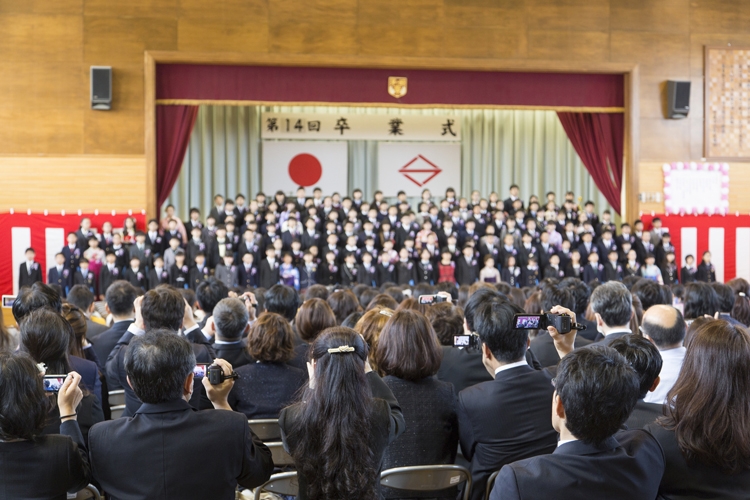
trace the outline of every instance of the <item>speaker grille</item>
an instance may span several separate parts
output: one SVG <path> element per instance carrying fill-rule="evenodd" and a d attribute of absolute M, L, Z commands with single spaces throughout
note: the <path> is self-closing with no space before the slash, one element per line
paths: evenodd
<path fill-rule="evenodd" d="M 675 95 L 674 106 L 677 111 L 685 110 L 689 110 L 690 92 L 690 82 L 676 82 Z"/>

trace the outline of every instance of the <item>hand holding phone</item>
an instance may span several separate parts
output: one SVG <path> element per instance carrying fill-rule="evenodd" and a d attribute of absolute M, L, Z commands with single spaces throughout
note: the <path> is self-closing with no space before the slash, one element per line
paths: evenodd
<path fill-rule="evenodd" d="M 75 419 L 76 410 L 83 398 L 83 394 L 79 386 L 82 377 L 76 372 L 70 372 L 64 380 L 57 394 L 57 402 L 61 417 L 71 415 L 71 417 L 61 420 Z"/>

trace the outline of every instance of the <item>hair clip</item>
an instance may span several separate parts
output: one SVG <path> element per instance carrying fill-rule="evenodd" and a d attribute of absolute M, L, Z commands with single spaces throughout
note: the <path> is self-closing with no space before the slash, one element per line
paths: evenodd
<path fill-rule="evenodd" d="M 46 374 L 47 368 L 46 364 L 44 363 L 40 363 L 36 364 L 37 368 L 41 374 Z"/>
<path fill-rule="evenodd" d="M 379 311 L 379 314 L 391 317 L 393 316 L 393 312 L 388 310 L 387 310 L 384 309 Z"/>
<path fill-rule="evenodd" d="M 343 353 L 354 352 L 356 348 L 345 345 L 344 346 L 340 346 L 336 348 L 330 348 L 328 349 L 328 353 Z"/>

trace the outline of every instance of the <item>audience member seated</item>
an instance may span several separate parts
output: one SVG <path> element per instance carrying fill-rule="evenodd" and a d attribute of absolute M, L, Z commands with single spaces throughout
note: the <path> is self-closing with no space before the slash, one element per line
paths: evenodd
<path fill-rule="evenodd" d="M 743 327 L 746 326 L 731 316 L 731 313 L 734 307 L 735 301 L 735 294 L 731 287 L 722 283 L 714 282 L 709 284 L 717 294 L 719 300 L 718 305 L 719 319 L 725 320 L 734 325 Z"/>
<path fill-rule="evenodd" d="M 745 326 L 750 326 L 750 283 L 743 278 L 735 278 L 726 283 L 733 291 L 735 295 L 735 299 L 731 314 L 732 317 L 737 320 Z"/>
<path fill-rule="evenodd" d="M 293 458 L 299 475 L 299 500 L 350 499 L 379 499 L 379 478 L 385 450 L 405 429 L 404 418 L 398 403 L 391 391 L 368 363 L 368 348 L 361 335 L 350 329 L 335 327 L 325 330 L 311 345 L 308 367 L 310 374 L 309 385 L 296 404 L 282 410 L 279 421 L 284 445 Z"/>
<path fill-rule="evenodd" d="M 200 329 L 203 329 L 207 321 L 213 314 L 215 306 L 222 300 L 229 296 L 229 291 L 225 283 L 215 278 L 210 278 L 202 282 L 196 287 L 196 299 L 200 309 L 204 314 L 204 316 L 199 324 Z M 185 336 L 192 342 L 199 343 L 212 342 L 213 340 L 205 337 L 201 338 L 199 331 L 194 331 Z"/>
<path fill-rule="evenodd" d="M 514 500 L 558 498 L 569 500 L 599 498 L 617 500 L 656 499 L 660 477 L 665 467 L 663 454 L 654 437 L 642 430 L 618 432 L 635 405 L 640 391 L 639 378 L 628 362 L 612 348 L 600 345 L 592 345 L 575 351 L 561 359 L 554 382 L 555 390 L 552 400 L 552 425 L 560 434 L 560 439 L 553 453 L 523 460 L 504 466 L 499 473 L 490 496 L 490 500 Z"/>
<path fill-rule="evenodd" d="M 621 282 L 610 281 L 597 287 L 591 294 L 590 305 L 595 317 L 596 324 L 599 335 L 595 338 L 598 344 L 608 345 L 617 338 L 632 333 L 629 325 L 633 314 L 632 295 Z"/>
<path fill-rule="evenodd" d="M 105 365 L 114 347 L 127 331 L 129 326 L 134 322 L 134 305 L 137 295 L 136 289 L 128 282 L 123 280 L 117 280 L 107 290 L 105 297 L 106 303 L 105 307 L 108 314 L 112 314 L 113 322 L 110 328 L 97 336 L 91 342 L 99 360 Z M 118 380 L 107 377 L 107 381 L 109 390 L 123 389 Z"/>
<path fill-rule="evenodd" d="M 656 346 L 662 359 L 662 365 L 659 375 L 659 383 L 655 389 L 646 395 L 645 402 L 662 405 L 666 401 L 667 395 L 674 385 L 678 377 L 684 361 L 686 350 L 683 344 L 686 334 L 686 325 L 681 312 L 672 306 L 658 305 L 647 310 L 644 314 L 641 329 L 642 334 Z"/>
<path fill-rule="evenodd" d="M 248 307 L 252 308 L 249 300 L 241 300 L 237 298 L 224 298 L 212 310 L 212 316 L 207 320 L 206 327 L 212 329 L 215 340 L 213 346 L 216 356 L 229 362 L 235 369 L 254 361 L 247 353 L 247 340 L 243 338 L 249 329 L 249 316 Z"/>
<path fill-rule="evenodd" d="M 167 285 L 162 285 L 135 299 L 134 307 L 136 319 L 128 328 L 111 353 L 106 365 L 107 373 L 107 379 L 116 381 L 125 391 L 125 401 L 126 407 L 122 416 L 127 417 L 133 417 L 142 404 L 128 381 L 125 360 L 127 347 L 134 338 L 143 335 L 146 330 L 167 329 L 178 335 L 185 321 L 192 321 L 192 310 L 177 290 Z M 193 353 L 198 363 L 211 363 L 215 357 L 212 349 L 208 345 L 191 342 Z M 192 398 L 189 402 L 196 409 L 210 408 L 210 403 L 205 397 L 205 393 L 200 388 L 192 393 Z"/>
<path fill-rule="evenodd" d="M 239 376 L 229 396 L 229 402 L 234 410 L 245 414 L 248 419 L 263 419 L 278 418 L 280 410 L 292 403 L 296 394 L 305 383 L 307 379 L 305 371 L 286 364 L 294 355 L 293 333 L 288 321 L 278 314 L 265 312 L 261 315 L 252 326 L 247 341 L 248 354 L 255 362 L 244 365 L 236 370 Z"/>
<path fill-rule="evenodd" d="M 136 399 L 143 402 L 132 417 L 104 422 L 94 427 L 90 434 L 90 457 L 94 478 L 111 497 L 119 499 L 156 498 L 164 500 L 234 498 L 238 484 L 246 488 L 257 487 L 269 478 L 273 468 L 270 451 L 253 434 L 244 415 L 232 411 L 226 399 L 234 384 L 230 377 L 218 385 L 210 385 L 208 378 L 203 378 L 201 384 L 216 411 L 195 411 L 188 402 L 194 390 L 195 346 L 171 329 L 153 330 L 135 337 L 125 349 L 124 368 Z M 144 299 L 144 318 L 150 326 L 150 302 L 160 297 L 151 296 Z M 232 374 L 232 365 L 221 359 L 215 361 L 227 378 Z M 173 294 L 182 299 L 178 292 L 169 290 Z"/>
<path fill-rule="evenodd" d="M 12 335 L 9 329 L 5 326 L 2 314 L 0 314 L 0 352 L 6 351 L 9 352 L 15 350 L 17 346 L 17 340 L 14 335 Z"/>
<path fill-rule="evenodd" d="M 703 498 L 746 499 L 750 490 L 750 427 L 747 422 L 750 418 L 750 334 L 743 328 L 736 327 L 723 320 L 708 320 L 699 326 L 688 343 L 684 363 L 674 387 L 669 391 L 664 417 L 645 428 L 660 442 L 666 461 L 666 468 L 658 491 L 663 497 L 675 500 Z"/>
<path fill-rule="evenodd" d="M 552 374 L 546 370 L 538 370 L 530 366 L 525 355 L 529 345 L 528 330 L 514 330 L 514 315 L 525 311 L 501 297 L 486 295 L 473 309 L 473 328 L 482 342 L 482 361 L 494 380 L 472 386 L 459 392 L 459 427 L 461 448 L 464 456 L 470 461 L 473 484 L 470 499 L 483 500 L 487 480 L 492 473 L 507 464 L 521 459 L 553 452 L 557 441 L 557 435 L 550 422 L 549 413 L 553 390 L 551 383 Z M 550 331 L 561 357 L 573 350 L 575 331 L 561 336 L 551 326 Z M 550 312 L 570 314 L 575 321 L 574 312 L 556 306 Z M 468 308 L 482 292 L 477 292 L 469 301 Z"/>
<path fill-rule="evenodd" d="M 344 319 L 348 317 L 352 313 L 358 311 L 360 308 L 359 302 L 351 290 L 337 290 L 328 297 L 327 301 L 331 308 L 335 316 L 338 326 L 342 323 Z"/>
<path fill-rule="evenodd" d="M 320 298 L 309 298 L 303 303 L 298 310 L 295 317 L 294 324 L 300 341 L 296 344 L 295 349 L 294 356 L 287 364 L 303 370 L 307 373 L 306 364 L 308 357 L 309 346 L 317 337 L 324 330 L 331 327 L 336 326 L 336 318 L 328 303 L 324 300 Z"/>
<path fill-rule="evenodd" d="M 626 423 L 628 429 L 642 429 L 647 425 L 654 422 L 657 418 L 663 415 L 663 404 L 648 403 L 644 401 L 645 396 L 654 391 L 660 383 L 659 374 L 662 368 L 662 358 L 656 346 L 646 338 L 631 334 L 618 338 L 609 345 L 622 355 L 637 372 L 640 383 L 640 392 L 638 400 Z"/>
<path fill-rule="evenodd" d="M 364 337 L 369 349 L 369 361 L 373 369 L 377 371 L 378 369 L 377 365 L 376 354 L 380 336 L 383 328 L 387 322 L 392 316 L 394 312 L 391 308 L 376 307 L 367 311 L 356 324 L 354 329 Z"/>
<path fill-rule="evenodd" d="M 294 320 L 298 309 L 301 303 L 298 292 L 292 287 L 278 284 L 267 290 L 264 295 L 264 309 L 265 311 L 279 314 L 292 324 Z M 297 339 L 296 346 L 302 341 Z"/>
<path fill-rule="evenodd" d="M 671 301 L 666 301 L 663 290 L 669 288 L 648 279 L 640 279 L 634 284 L 630 290 L 632 295 L 636 296 L 640 299 L 643 310 L 647 310 L 654 305 L 663 304 L 671 305 Z"/>
<path fill-rule="evenodd" d="M 375 355 L 379 372 L 384 375 L 384 380 L 400 403 L 406 425 L 406 431 L 389 445 L 384 456 L 384 469 L 407 466 L 443 464 L 453 464 L 456 457 L 458 441 L 458 423 L 454 387 L 449 383 L 438 380 L 434 377 L 440 365 L 442 354 L 437 337 L 428 320 L 418 311 L 402 310 L 395 312 L 383 328 Z M 411 498 L 414 494 L 385 488 L 384 498 Z M 430 498 L 455 500 L 457 491 L 432 492 Z"/>
<path fill-rule="evenodd" d="M 90 341 L 108 329 L 107 325 L 91 320 L 91 313 L 95 311 L 94 300 L 95 298 L 91 290 L 85 285 L 78 284 L 73 286 L 68 292 L 66 298 L 67 302 L 77 307 L 83 312 L 86 317 L 86 322 L 87 326 L 86 333 L 87 340 Z M 106 361 L 106 357 L 101 359 L 102 363 Z"/>
<path fill-rule="evenodd" d="M 691 322 L 698 318 L 709 316 L 713 318 L 715 314 L 719 312 L 719 298 L 717 294 L 709 284 L 700 282 L 691 282 L 685 286 L 683 312 L 686 323 L 689 326 Z"/>
<path fill-rule="evenodd" d="M 575 302 L 571 293 L 568 289 L 548 282 L 544 282 L 541 289 L 540 303 L 542 311 L 550 311 L 555 305 L 559 305 L 568 309 L 574 310 Z M 552 338 L 547 331 L 539 330 L 534 338 L 530 341 L 530 349 L 538 360 L 542 366 L 555 366 L 560 360 Z M 581 337 L 576 336 L 574 347 L 579 348 L 591 343 L 591 341 Z"/>
<path fill-rule="evenodd" d="M 62 306 L 62 315 L 72 328 L 74 335 L 74 341 L 69 347 L 69 355 L 85 359 L 95 363 L 100 370 L 100 379 L 103 368 L 104 359 L 100 361 L 87 338 L 88 328 L 89 321 L 81 309 L 69 303 L 64 303 Z"/>
<path fill-rule="evenodd" d="M 42 431 L 47 422 L 52 400 L 44 389 L 42 375 L 35 361 L 25 353 L 0 352 L 0 447 L 0 475 L 2 482 L 0 497 L 7 499 L 37 499 L 66 500 L 66 492 L 74 493 L 82 489 L 90 482 L 91 476 L 86 447 L 77 423 L 76 409 L 84 396 L 79 388 L 80 376 L 74 372 L 69 373 L 56 395 L 56 408 L 58 415 L 64 417 L 58 421 L 59 433 L 45 435 Z"/>
<path fill-rule="evenodd" d="M 573 296 L 575 305 L 573 310 L 576 314 L 578 323 L 586 326 L 586 329 L 577 332 L 577 336 L 593 341 L 598 334 L 596 322 L 588 320 L 585 315 L 588 306 L 591 293 L 591 289 L 587 284 L 580 280 L 575 278 L 564 278 L 559 285 L 568 288 Z"/>

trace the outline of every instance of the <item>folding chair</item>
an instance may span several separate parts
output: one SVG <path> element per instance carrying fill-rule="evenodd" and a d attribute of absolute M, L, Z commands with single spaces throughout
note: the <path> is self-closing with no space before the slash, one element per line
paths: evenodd
<path fill-rule="evenodd" d="M 487 482 L 486 489 L 485 500 L 489 500 L 491 492 L 497 477 L 499 473 L 499 470 L 493 473 L 489 478 Z"/>
<path fill-rule="evenodd" d="M 121 417 L 126 407 L 125 402 L 125 393 L 123 389 L 110 391 L 109 390 L 108 394 L 111 416 L 113 420 Z"/>
<path fill-rule="evenodd" d="M 253 420 L 248 420 L 248 424 L 255 435 L 263 442 L 270 441 L 278 441 L 281 437 L 278 419 L 255 419 Z"/>
<path fill-rule="evenodd" d="M 267 482 L 255 489 L 254 496 L 254 500 L 260 500 L 261 492 L 266 491 L 285 496 L 297 496 L 299 491 L 299 486 L 296 472 L 285 472 L 272 475 Z"/>
<path fill-rule="evenodd" d="M 395 489 L 417 491 L 435 491 L 455 487 L 465 482 L 466 486 L 464 490 L 463 500 L 468 500 L 472 484 L 471 474 L 466 468 L 456 465 L 426 465 L 420 466 L 400 467 L 386 470 L 381 473 L 380 484 Z"/>
<path fill-rule="evenodd" d="M 263 443 L 268 447 L 272 454 L 273 463 L 275 467 L 285 466 L 289 466 L 294 465 L 294 460 L 284 448 L 282 442 L 272 442 L 268 443 Z"/>
<path fill-rule="evenodd" d="M 90 484 L 83 489 L 77 492 L 74 498 L 76 500 L 103 500 L 97 488 Z"/>

